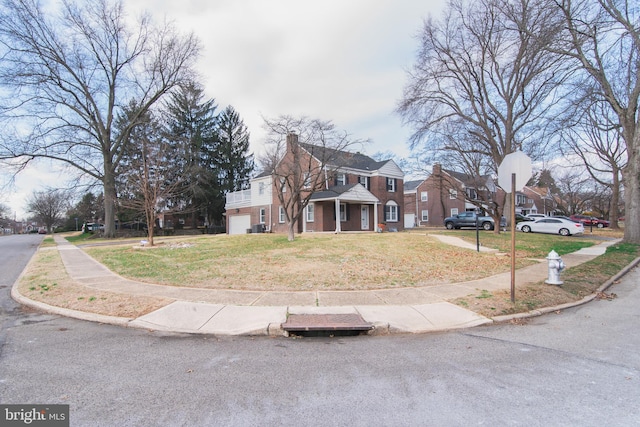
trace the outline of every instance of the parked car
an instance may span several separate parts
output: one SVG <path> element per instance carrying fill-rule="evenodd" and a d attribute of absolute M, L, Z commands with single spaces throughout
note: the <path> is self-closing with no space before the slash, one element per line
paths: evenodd
<path fill-rule="evenodd" d="M 609 227 L 610 224 L 609 221 L 599 219 L 595 217 L 584 215 L 571 215 L 570 217 L 572 220 L 581 222 L 584 226 L 595 226 L 599 228 Z"/>
<path fill-rule="evenodd" d="M 476 228 L 476 220 L 479 227 L 485 230 L 493 230 L 495 225 L 492 217 L 488 216 L 477 216 L 475 212 L 471 211 L 467 211 L 445 218 L 444 221 L 445 227 L 450 230 L 464 228 Z M 500 227 L 506 227 L 506 219 L 502 216 L 500 223 Z"/>
<path fill-rule="evenodd" d="M 530 214 L 526 215 L 526 217 L 531 219 L 532 220 L 540 219 L 541 218 L 546 218 L 547 216 L 543 214 Z"/>
<path fill-rule="evenodd" d="M 538 219 L 532 222 L 522 222 L 516 225 L 516 229 L 526 233 L 530 232 L 554 234 L 558 234 L 565 236 L 584 233 L 584 227 L 582 223 L 569 220 L 557 217 L 547 217 Z"/>
<path fill-rule="evenodd" d="M 515 213 L 515 220 L 516 224 L 525 221 L 534 221 L 535 219 L 530 217 Z"/>

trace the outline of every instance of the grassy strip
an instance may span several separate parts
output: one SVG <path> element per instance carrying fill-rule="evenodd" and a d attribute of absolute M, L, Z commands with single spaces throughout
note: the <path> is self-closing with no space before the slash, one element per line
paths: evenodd
<path fill-rule="evenodd" d="M 577 251 L 583 248 L 592 246 L 599 242 L 588 235 L 579 237 L 571 236 L 565 237 L 548 234 L 518 232 L 516 235 L 516 244 L 515 246 L 517 257 L 541 258 L 545 258 L 552 249 L 561 255 Z M 511 249 L 511 236 L 510 232 L 502 232 L 499 234 L 481 231 L 479 235 L 480 244 L 487 247 L 496 248 L 502 252 L 510 253 Z M 476 244 L 476 235 L 475 231 L 465 230 L 455 230 L 457 231 L 438 232 L 438 234 L 446 234 L 460 238 L 472 244 Z"/>
<path fill-rule="evenodd" d="M 525 312 L 545 307 L 552 307 L 558 305 L 577 301 L 593 293 L 604 283 L 625 267 L 640 255 L 640 246 L 622 243 L 608 247 L 606 253 L 588 262 L 566 270 L 562 274 L 563 285 L 559 286 L 546 284 L 542 281 L 521 289 L 516 289 L 515 304 L 510 301 L 510 291 L 499 291 L 491 293 L 483 290 L 480 294 L 458 299 L 453 302 L 487 317 Z"/>
<path fill-rule="evenodd" d="M 58 251 L 47 248 L 38 250 L 27 267 L 18 285 L 18 290 L 24 297 L 58 307 L 106 315 L 136 318 L 167 305 L 171 300 L 162 298 L 139 296 L 104 291 L 83 286 L 73 281 L 66 272 Z"/>

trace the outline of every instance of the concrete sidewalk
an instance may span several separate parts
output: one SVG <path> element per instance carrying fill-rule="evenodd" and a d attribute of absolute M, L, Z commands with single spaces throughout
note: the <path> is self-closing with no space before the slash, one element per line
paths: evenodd
<path fill-rule="evenodd" d="M 137 282 L 120 277 L 61 236 L 54 235 L 64 265 L 70 277 L 81 285 L 106 291 L 167 298 L 175 300 L 164 307 L 138 318 L 115 318 L 53 307 L 27 299 L 18 293 L 16 285 L 11 293 L 18 302 L 62 315 L 95 321 L 156 330 L 219 335 L 284 335 L 282 325 L 290 314 L 358 314 L 366 321 L 374 325 L 374 333 L 418 333 L 465 328 L 493 322 L 492 320 L 453 304 L 447 301 L 484 290 L 492 291 L 510 288 L 511 277 L 509 272 L 474 281 L 425 287 L 361 291 L 266 292 L 191 288 L 182 288 Z M 547 279 L 547 262 L 540 262 L 516 271 L 516 288 Z M 609 241 L 562 257 L 568 268 L 588 261 L 604 253 L 606 248 L 618 241 Z M 451 236 L 434 236 L 446 243 L 476 251 L 476 246 Z"/>

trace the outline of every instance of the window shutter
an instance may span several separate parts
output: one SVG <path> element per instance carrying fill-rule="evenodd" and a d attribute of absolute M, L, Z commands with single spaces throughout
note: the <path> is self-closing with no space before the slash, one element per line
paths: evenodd
<path fill-rule="evenodd" d="M 366 177 L 367 189 L 370 189 L 371 187 L 370 177 Z"/>
<path fill-rule="evenodd" d="M 345 204 L 346 218 L 347 221 L 351 220 L 350 219 L 350 206 L 349 204 Z"/>
<path fill-rule="evenodd" d="M 344 176 L 344 184 L 347 185 L 348 183 L 348 176 L 346 173 Z"/>
<path fill-rule="evenodd" d="M 395 177 L 393 181 L 394 182 L 393 189 L 394 187 L 394 192 L 397 191 L 398 191 L 397 183 L 397 179 Z"/>
<path fill-rule="evenodd" d="M 390 209 L 388 205 L 387 207 L 385 204 L 384 209 L 384 221 L 387 221 L 389 217 L 389 213 Z"/>

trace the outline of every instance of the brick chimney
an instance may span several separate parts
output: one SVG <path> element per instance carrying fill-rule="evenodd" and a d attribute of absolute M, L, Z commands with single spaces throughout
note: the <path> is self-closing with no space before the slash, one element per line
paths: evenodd
<path fill-rule="evenodd" d="M 434 176 L 438 176 L 442 174 L 441 164 L 437 163 L 436 162 L 433 166 L 432 173 Z"/>
<path fill-rule="evenodd" d="M 294 133 L 288 133 L 286 139 L 287 151 L 290 152 L 295 153 L 295 151 L 299 146 L 298 135 Z"/>

